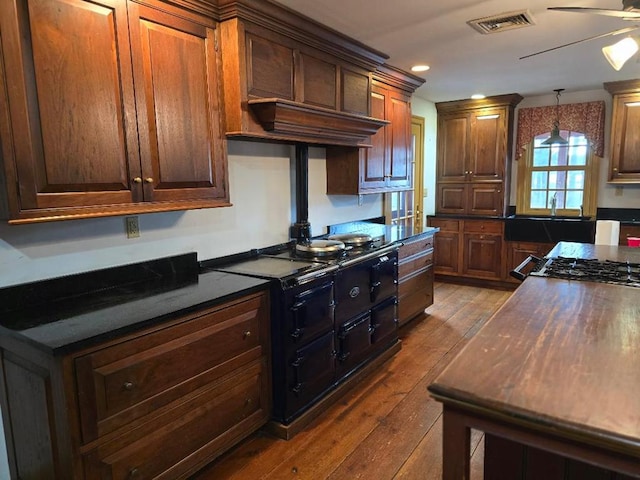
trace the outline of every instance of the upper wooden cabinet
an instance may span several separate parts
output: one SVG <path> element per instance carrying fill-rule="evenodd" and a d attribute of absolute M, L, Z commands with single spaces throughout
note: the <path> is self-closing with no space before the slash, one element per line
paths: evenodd
<path fill-rule="evenodd" d="M 359 145 L 387 122 L 371 116 L 369 97 L 371 90 L 371 73 L 385 60 L 386 56 L 335 32 L 270 2 L 220 0 L 221 14 L 221 43 L 223 64 L 226 132 L 229 137 L 248 137 L 326 145 Z"/>
<path fill-rule="evenodd" d="M 640 183 L 640 79 L 624 81 L 605 83 L 604 87 L 613 97 L 613 108 L 611 132 L 611 143 L 609 178 L 609 183 Z"/>
<path fill-rule="evenodd" d="M 436 198 L 436 213 L 502 216 L 508 198 L 510 167 L 509 160 L 512 148 L 513 114 L 515 107 L 523 98 L 517 94 L 510 94 L 478 100 L 468 100 L 437 103 L 438 119 Z"/>
<path fill-rule="evenodd" d="M 0 5 L 0 29 L 2 33 L 4 71 L 0 72 L 1 109 L 0 130 L 8 196 L 10 221 L 16 223 L 228 205 L 225 141 L 219 128 L 218 61 L 215 43 L 217 24 L 209 18 L 162 4 L 162 10 L 131 2 L 103 0 L 7 0 Z"/>
<path fill-rule="evenodd" d="M 371 148 L 348 148 L 332 147 L 326 149 L 327 194 L 363 194 L 407 190 L 412 188 L 413 159 L 411 133 L 411 109 L 410 96 L 425 80 L 384 64 L 374 75 L 371 93 L 371 113 L 374 117 L 386 119 L 389 123 L 370 138 Z"/>

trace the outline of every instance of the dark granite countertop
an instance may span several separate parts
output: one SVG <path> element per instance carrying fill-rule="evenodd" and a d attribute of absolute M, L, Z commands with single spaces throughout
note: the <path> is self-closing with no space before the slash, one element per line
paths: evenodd
<path fill-rule="evenodd" d="M 383 243 L 388 243 L 401 242 L 410 238 L 425 234 L 426 235 L 435 233 L 440 229 L 432 227 L 427 227 L 417 228 L 409 226 L 393 226 L 382 224 L 363 221 L 356 221 L 335 225 L 329 227 L 329 234 L 366 233 L 375 238 L 384 237 Z"/>
<path fill-rule="evenodd" d="M 176 268 L 175 262 L 169 268 L 157 261 L 54 279 L 0 290 L 0 335 L 7 336 L 26 342 L 51 354 L 65 354 L 167 320 L 176 316 L 190 313 L 267 287 L 269 281 L 227 273 L 200 270 L 194 254 L 189 254 L 182 259 L 188 268 Z M 99 285 L 95 282 L 112 281 L 116 274 L 121 277 L 117 283 Z M 149 269 L 149 263 L 155 264 Z"/>

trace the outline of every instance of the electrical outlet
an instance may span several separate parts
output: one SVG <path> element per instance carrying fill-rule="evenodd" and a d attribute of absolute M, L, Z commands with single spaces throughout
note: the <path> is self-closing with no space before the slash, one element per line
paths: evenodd
<path fill-rule="evenodd" d="M 138 218 L 137 216 L 128 216 L 130 217 L 125 217 L 125 221 L 126 231 L 127 238 L 136 238 L 140 237 L 140 232 Z"/>

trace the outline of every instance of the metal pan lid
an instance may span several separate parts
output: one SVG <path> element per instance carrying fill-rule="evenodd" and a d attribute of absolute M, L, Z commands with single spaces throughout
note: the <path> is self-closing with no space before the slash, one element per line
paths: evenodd
<path fill-rule="evenodd" d="M 296 250 L 303 253 L 316 256 L 329 255 L 339 253 L 345 249 L 345 245 L 342 241 L 336 240 L 310 240 L 312 241 L 296 244 Z"/>
<path fill-rule="evenodd" d="M 364 233 L 348 233 L 346 234 L 340 234 L 330 235 L 327 239 L 341 241 L 347 245 L 356 246 L 361 246 L 369 244 L 372 240 L 372 236 L 368 234 Z"/>

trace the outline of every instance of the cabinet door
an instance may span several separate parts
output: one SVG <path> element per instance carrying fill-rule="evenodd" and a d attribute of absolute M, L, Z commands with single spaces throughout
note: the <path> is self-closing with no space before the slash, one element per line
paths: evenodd
<path fill-rule="evenodd" d="M 388 97 L 388 107 L 391 124 L 383 128 L 390 129 L 390 155 L 386 166 L 387 186 L 390 190 L 410 189 L 412 187 L 413 159 L 411 136 L 411 109 L 409 98 L 395 91 L 390 91 Z"/>
<path fill-rule="evenodd" d="M 640 94 L 633 93 L 614 96 L 614 104 L 612 130 L 612 147 L 610 167 L 610 181 L 625 183 L 640 183 Z"/>
<path fill-rule="evenodd" d="M 200 24 L 131 2 L 129 8 L 136 93 L 144 194 L 144 200 L 159 202 L 190 200 L 223 199 L 227 197 L 224 162 L 225 148 L 219 125 L 219 106 L 217 73 L 218 63 L 215 48 L 215 24 L 205 18 Z"/>
<path fill-rule="evenodd" d="M 461 182 L 466 180 L 468 171 L 469 141 L 470 128 L 469 115 L 465 114 L 449 115 L 444 115 L 439 118 L 438 125 L 437 160 L 437 181 Z"/>
<path fill-rule="evenodd" d="M 459 244 L 460 234 L 457 232 L 441 231 L 435 234 L 434 251 L 434 272 L 440 274 L 457 274 L 459 271 Z"/>
<path fill-rule="evenodd" d="M 14 158 L 5 158 L 12 218 L 60 215 L 61 208 L 121 204 L 139 200 L 140 196 L 130 190 L 130 178 L 140 176 L 132 72 L 130 59 L 126 4 L 120 1 L 100 0 L 93 2 L 78 0 L 8 0 L 0 4 L 0 29 L 2 36 L 10 118 L 14 137 L 3 141 L 12 143 Z"/>
<path fill-rule="evenodd" d="M 466 209 L 465 212 L 470 214 L 492 216 L 501 216 L 503 212 L 504 202 L 503 183 L 474 183 L 467 185 Z"/>
<path fill-rule="evenodd" d="M 464 247 L 462 274 L 466 276 L 487 278 L 492 279 L 500 279 L 502 274 L 502 236 L 500 235 L 477 233 L 465 233 L 463 237 Z"/>
<path fill-rule="evenodd" d="M 391 132 L 388 125 L 381 128 L 370 138 L 372 147 L 360 149 L 360 190 L 377 189 L 384 189 L 386 180 L 386 165 L 388 165 L 391 153 L 390 142 L 390 138 Z M 371 94 L 371 115 L 375 118 L 386 119 L 390 116 L 387 110 L 387 91 L 377 86 L 373 86 Z"/>
<path fill-rule="evenodd" d="M 467 178 L 472 181 L 479 180 L 502 180 L 504 176 L 507 140 L 506 108 L 493 108 L 491 109 L 483 109 L 472 112 L 470 120 L 471 138 Z"/>
<path fill-rule="evenodd" d="M 467 212 L 468 198 L 468 186 L 465 184 L 438 183 L 436 197 L 438 202 L 436 206 L 436 210 L 438 213 L 451 214 L 463 214 Z"/>

